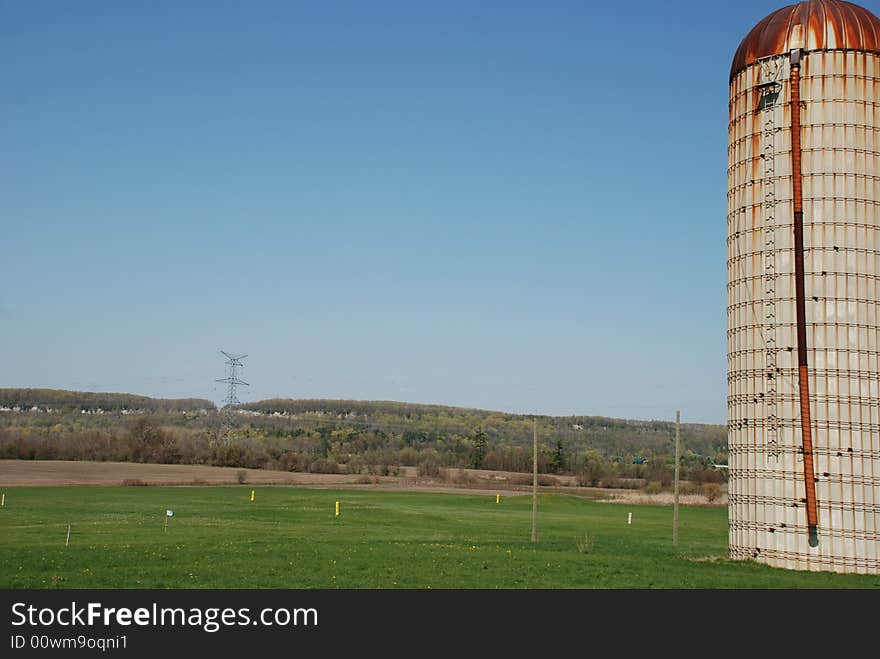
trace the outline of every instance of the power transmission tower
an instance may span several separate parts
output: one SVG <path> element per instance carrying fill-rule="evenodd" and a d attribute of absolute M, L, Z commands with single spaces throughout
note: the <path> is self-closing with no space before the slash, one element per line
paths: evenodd
<path fill-rule="evenodd" d="M 240 403 L 237 394 L 237 385 L 249 386 L 249 384 L 238 377 L 238 369 L 243 367 L 241 360 L 248 356 L 246 355 L 232 355 L 222 350 L 219 351 L 227 358 L 227 377 L 215 381 L 227 384 L 227 395 L 223 400 L 224 404 L 220 436 L 221 440 L 226 437 L 232 428 L 234 421 L 235 409 Z"/>

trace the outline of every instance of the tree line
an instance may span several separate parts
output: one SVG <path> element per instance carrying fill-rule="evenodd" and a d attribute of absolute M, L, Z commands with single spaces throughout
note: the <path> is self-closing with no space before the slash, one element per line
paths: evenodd
<path fill-rule="evenodd" d="M 194 398 L 176 402 L 150 398 L 139 415 L 122 414 L 135 397 L 125 394 L 61 395 L 53 390 L 27 390 L 55 392 L 49 396 L 9 397 L 0 400 L 29 402 L 50 407 L 53 411 L 29 412 L 30 407 L 22 403 L 20 412 L 0 412 L 0 458 L 126 461 L 214 465 L 299 471 L 389 473 L 400 466 L 416 466 L 424 474 L 440 468 L 472 468 L 530 473 L 532 466 L 532 432 L 537 423 L 539 442 L 539 473 L 573 475 L 581 485 L 596 485 L 627 481 L 666 487 L 671 483 L 675 424 L 663 421 L 634 421 L 596 417 L 537 417 L 451 407 L 363 401 L 275 400 L 246 404 L 235 416 L 235 426 L 229 434 L 221 437 L 221 411 Z M 725 472 L 712 468 L 713 463 L 726 463 L 726 429 L 722 426 L 682 425 L 684 477 L 702 482 L 723 480 Z M 108 413 L 99 416 L 80 413 L 103 396 L 117 407 L 101 401 Z"/>
<path fill-rule="evenodd" d="M 0 388 L 0 407 L 29 410 L 34 407 L 43 410 L 50 409 L 68 411 L 92 411 L 100 409 L 106 411 L 136 410 L 154 412 L 171 412 L 211 410 L 215 409 L 214 402 L 202 399 L 161 399 L 123 393 L 102 393 L 49 389 L 21 388 Z"/>

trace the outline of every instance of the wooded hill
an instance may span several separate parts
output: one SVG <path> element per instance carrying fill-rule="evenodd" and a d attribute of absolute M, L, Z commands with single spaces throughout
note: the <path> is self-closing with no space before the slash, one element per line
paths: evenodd
<path fill-rule="evenodd" d="M 41 389 L 0 389 L 0 458 L 122 460 L 282 469 L 294 471 L 331 471 L 338 469 L 384 473 L 395 465 L 530 471 L 532 435 L 537 423 L 540 471 L 548 473 L 590 474 L 586 480 L 593 483 L 602 475 L 643 479 L 651 474 L 666 483 L 674 450 L 675 422 L 630 420 L 591 416 L 533 416 L 466 408 L 384 401 L 313 400 L 272 399 L 244 404 L 234 411 L 232 431 L 223 432 L 224 413 L 210 401 L 197 399 L 157 399 L 118 393 L 99 393 Z M 683 465 L 696 473 L 714 463 L 727 463 L 726 428 L 720 425 L 682 424 Z"/>
<path fill-rule="evenodd" d="M 259 413 L 250 423 L 258 427 L 272 423 L 267 417 L 305 427 L 320 425 L 357 428 L 380 431 L 390 435 L 399 433 L 406 445 L 429 443 L 450 436 L 470 436 L 481 430 L 485 432 L 490 442 L 522 446 L 531 446 L 534 424 L 537 419 L 539 439 L 542 443 L 561 441 L 575 451 L 598 450 L 606 457 L 653 456 L 674 452 L 675 421 L 642 421 L 593 416 L 568 416 L 562 417 L 521 415 L 467 408 L 385 401 L 364 401 L 309 399 L 271 399 L 241 405 L 241 409 Z M 714 460 L 726 462 L 726 427 L 722 425 L 696 424 L 681 424 L 682 442 L 690 452 Z"/>
<path fill-rule="evenodd" d="M 102 393 L 49 389 L 19 388 L 0 389 L 0 407 L 15 408 L 26 410 L 36 407 L 40 410 L 77 411 L 95 411 L 99 410 L 110 411 L 133 410 L 157 412 L 192 411 L 215 409 L 215 405 L 211 401 L 199 399 L 161 399 L 122 393 Z"/>

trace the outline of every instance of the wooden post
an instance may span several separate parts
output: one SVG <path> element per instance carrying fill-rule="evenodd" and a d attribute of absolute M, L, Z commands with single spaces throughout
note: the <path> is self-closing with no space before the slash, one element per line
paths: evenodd
<path fill-rule="evenodd" d="M 674 491 L 673 514 L 673 545 L 677 547 L 678 543 L 679 509 L 679 488 L 680 466 L 680 411 L 676 410 L 676 417 L 675 442 Z"/>
<path fill-rule="evenodd" d="M 535 419 L 533 433 L 533 486 L 532 509 L 532 520 L 531 543 L 537 543 L 537 498 L 538 476 L 537 447 L 537 419 Z"/>

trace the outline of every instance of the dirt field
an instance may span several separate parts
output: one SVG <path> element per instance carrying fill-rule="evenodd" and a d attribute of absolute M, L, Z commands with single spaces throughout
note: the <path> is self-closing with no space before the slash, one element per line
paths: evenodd
<path fill-rule="evenodd" d="M 107 462 L 0 460 L 0 486 L 119 485 L 238 485 L 240 468 L 190 465 L 171 465 Z M 511 496 L 528 494 L 531 490 L 528 474 L 479 470 L 447 470 L 445 479 L 418 478 L 415 467 L 402 467 L 399 476 L 362 476 L 346 474 L 318 474 L 249 469 L 243 470 L 245 483 L 255 485 L 283 485 L 292 486 L 438 492 L 466 492 L 476 494 Z M 616 490 L 575 486 L 573 477 L 554 476 L 554 485 L 541 487 L 541 491 L 561 493 L 613 502 L 672 505 L 672 493 L 646 494 L 637 490 Z M 728 505 L 724 494 L 711 503 L 703 495 L 684 495 L 679 498 L 682 505 Z"/>
<path fill-rule="evenodd" d="M 133 481 L 141 481 L 148 485 L 216 485 L 237 484 L 239 468 L 187 465 L 169 465 L 109 462 L 0 460 L 0 486 L 64 485 L 107 485 L 118 486 Z M 354 482 L 355 477 L 347 475 L 304 474 L 280 471 L 258 470 L 245 470 L 246 482 L 252 484 L 328 485 Z"/>

